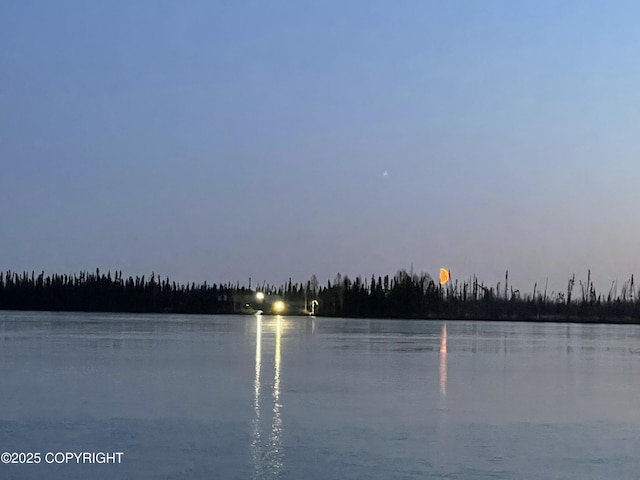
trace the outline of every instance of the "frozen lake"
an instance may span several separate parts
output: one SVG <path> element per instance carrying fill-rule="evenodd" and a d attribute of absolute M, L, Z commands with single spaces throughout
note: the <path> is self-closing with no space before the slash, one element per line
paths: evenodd
<path fill-rule="evenodd" d="M 121 464 L 76 463 L 0 464 L 0 478 L 31 479 L 212 479 L 329 479 L 453 478 L 458 479 L 567 479 L 640 478 L 640 326 L 331 319 L 294 317 L 135 315 L 0 312 L 0 451 L 5 452 L 123 452 Z"/>

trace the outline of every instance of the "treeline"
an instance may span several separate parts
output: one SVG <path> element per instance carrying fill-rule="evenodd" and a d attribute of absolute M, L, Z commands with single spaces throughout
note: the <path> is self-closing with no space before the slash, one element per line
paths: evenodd
<path fill-rule="evenodd" d="M 354 281 L 339 276 L 318 293 L 321 315 L 356 317 L 471 319 L 541 321 L 572 321 L 587 322 L 640 323 L 640 301 L 633 276 L 619 287 L 617 281 L 613 283 L 607 294 L 597 293 L 589 270 L 584 282 L 580 279 L 577 284 L 575 274 L 568 281 L 566 292 L 549 292 L 534 285 L 533 293 L 523 294 L 509 285 L 509 273 L 505 273 L 504 283 L 499 282 L 494 286 L 485 285 L 474 276 L 465 281 L 453 281 L 443 286 L 434 281 L 428 274 L 416 274 L 402 270 L 392 277 L 372 277 L 367 282 L 357 277 Z"/>
<path fill-rule="evenodd" d="M 535 285 L 532 294 L 523 294 L 509 286 L 508 271 L 503 282 L 491 287 L 472 277 L 465 281 L 455 281 L 442 286 L 425 273 L 419 274 L 402 270 L 391 276 L 350 279 L 339 274 L 325 285 L 320 285 L 315 276 L 305 283 L 288 283 L 278 286 L 263 284 L 253 288 L 237 284 L 180 284 L 155 275 L 123 278 L 121 271 L 102 273 L 98 270 L 69 275 L 4 272 L 0 273 L 0 310 L 88 311 L 151 313 L 184 313 L 217 314 L 245 313 L 255 300 L 255 291 L 261 291 L 271 297 L 284 299 L 289 314 L 308 313 L 313 300 L 317 300 L 316 315 L 326 316 L 386 318 L 427 318 L 472 319 L 607 322 L 640 322 L 640 303 L 633 276 L 621 285 L 613 284 L 607 294 L 596 293 L 589 271 L 584 282 L 573 277 L 568 282 L 566 291 L 549 293 Z"/>
<path fill-rule="evenodd" d="M 82 311 L 153 313 L 173 312 L 178 313 L 233 313 L 232 295 L 238 288 L 231 285 L 195 285 L 184 285 L 171 282 L 169 278 L 162 279 L 157 275 L 124 278 L 121 271 L 102 273 L 97 269 L 95 273 L 83 272 L 71 275 L 54 274 L 46 277 L 43 272 L 36 275 L 35 272 L 18 274 L 11 271 L 0 273 L 0 309 L 15 310 Z"/>
<path fill-rule="evenodd" d="M 43 272 L 0 272 L 0 310 L 86 311 L 91 312 L 172 313 L 205 314 L 221 314 L 244 313 L 247 302 L 255 300 L 255 291 L 238 283 L 216 284 L 183 284 L 153 274 L 149 276 L 123 277 L 121 271 L 102 273 L 97 268 L 95 272 L 81 272 L 77 274 L 57 274 L 47 275 Z M 293 307 L 290 311 L 294 313 L 302 313 L 305 295 L 312 296 L 310 289 L 311 281 L 307 282 L 307 290 L 300 284 L 294 284 L 290 279 L 288 284 L 278 287 L 264 283 L 257 288 L 266 294 L 283 299 Z"/>

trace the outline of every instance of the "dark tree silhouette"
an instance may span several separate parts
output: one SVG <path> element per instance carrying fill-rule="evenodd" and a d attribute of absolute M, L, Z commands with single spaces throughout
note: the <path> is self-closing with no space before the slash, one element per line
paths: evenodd
<path fill-rule="evenodd" d="M 487 287 L 474 276 L 463 282 L 455 281 L 444 286 L 439 285 L 426 273 L 420 274 L 399 270 L 392 278 L 378 276 L 363 280 L 337 274 L 334 280 L 321 287 L 314 274 L 306 284 L 289 281 L 285 284 L 277 286 L 264 283 L 258 289 L 268 295 L 283 299 L 289 307 L 288 314 L 306 313 L 311 301 L 317 300 L 316 315 L 337 317 L 474 319 L 640 323 L 640 299 L 637 294 L 633 276 L 620 287 L 614 282 L 606 296 L 596 292 L 589 270 L 585 282 L 579 281 L 581 297 L 574 299 L 575 274 L 568 282 L 567 291 L 548 294 L 545 287 L 543 294 L 534 286 L 533 294 L 524 295 L 508 286 L 508 271 L 503 286 Z M 231 284 L 179 284 L 156 275 L 124 278 L 121 271 L 103 273 L 97 268 L 94 273 L 84 272 L 73 274 L 18 273 L 9 271 L 0 273 L 0 310 L 88 311 L 152 313 L 185 313 L 216 314 L 247 313 L 246 307 L 255 297 L 255 292 L 249 287 Z"/>

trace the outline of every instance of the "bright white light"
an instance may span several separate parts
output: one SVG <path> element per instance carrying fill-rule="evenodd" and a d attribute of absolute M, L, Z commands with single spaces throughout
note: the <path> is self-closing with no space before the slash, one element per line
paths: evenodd
<path fill-rule="evenodd" d="M 260 301 L 264 300 L 265 296 L 263 292 L 257 292 L 256 295 L 256 299 Z"/>
<path fill-rule="evenodd" d="M 285 307 L 285 303 L 282 301 L 279 300 L 275 302 L 274 301 L 273 308 L 276 313 L 280 313 L 284 311 Z"/>

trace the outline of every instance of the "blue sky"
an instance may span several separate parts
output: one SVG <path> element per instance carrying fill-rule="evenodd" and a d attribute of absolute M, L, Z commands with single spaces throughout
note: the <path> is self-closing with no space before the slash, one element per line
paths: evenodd
<path fill-rule="evenodd" d="M 441 265 L 451 268 L 454 278 L 464 279 L 474 273 L 488 284 L 502 280 L 506 269 L 516 287 L 528 292 L 549 278 L 550 288 L 563 289 L 572 272 L 582 279 L 590 267 L 601 291 L 639 271 L 638 180 L 640 176 L 640 35 L 638 2 L 553 1 L 255 2 L 193 0 L 185 2 L 7 1 L 0 3 L 0 225 L 0 269 L 70 272 L 100 268 L 134 275 L 153 272 L 182 281 L 265 281 L 306 280 L 314 272 L 323 283 L 339 272 L 350 275 L 392 274 L 401 267 L 435 274 Z"/>

